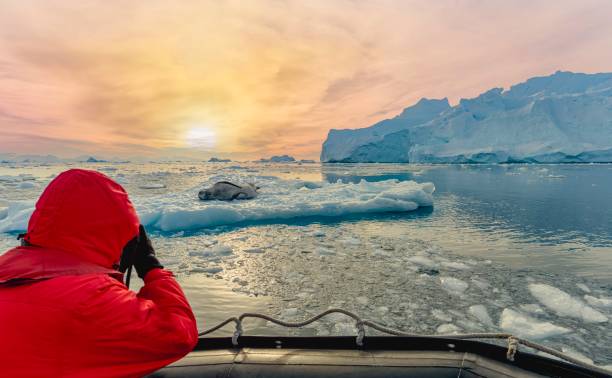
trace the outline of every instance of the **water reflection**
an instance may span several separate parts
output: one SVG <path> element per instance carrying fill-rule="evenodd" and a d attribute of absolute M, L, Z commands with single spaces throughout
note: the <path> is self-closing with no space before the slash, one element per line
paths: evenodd
<path fill-rule="evenodd" d="M 460 227 L 473 227 L 486 232 L 512 231 L 519 234 L 520 239 L 550 245 L 575 242 L 596 247 L 609 247 L 612 239 L 612 172 L 610 167 L 605 165 L 584 166 L 454 166 L 434 166 L 415 173 L 414 166 L 395 166 L 396 172 L 378 173 L 375 167 L 360 174 L 343 167 L 344 172 L 338 172 L 337 168 L 323 166 L 322 171 L 324 179 L 331 182 L 339 180 L 344 182 L 379 181 L 390 179 L 404 180 L 431 181 L 437 186 L 434 218 L 430 221 L 435 222 L 442 218 L 447 218 L 447 223 L 454 223 Z"/>

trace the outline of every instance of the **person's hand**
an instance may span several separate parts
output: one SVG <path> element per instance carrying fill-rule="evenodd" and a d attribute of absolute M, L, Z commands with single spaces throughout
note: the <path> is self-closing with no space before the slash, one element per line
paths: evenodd
<path fill-rule="evenodd" d="M 134 266 L 140 278 L 144 278 L 151 269 L 163 267 L 155 256 L 155 251 L 147 234 L 144 227 L 140 224 L 139 231 L 139 235 L 127 243 L 123 251 L 120 262 L 119 271 L 124 272 L 132 265 Z"/>

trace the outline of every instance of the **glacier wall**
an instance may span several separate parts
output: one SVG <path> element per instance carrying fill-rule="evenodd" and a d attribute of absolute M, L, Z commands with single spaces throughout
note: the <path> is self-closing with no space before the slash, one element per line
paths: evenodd
<path fill-rule="evenodd" d="M 321 162 L 402 162 L 425 163 L 493 163 L 516 162 L 565 163 L 576 162 L 612 162 L 612 73 L 588 74 L 559 71 L 549 76 L 532 78 L 509 89 L 494 88 L 472 99 L 461 99 L 458 105 L 451 107 L 447 99 L 437 100 L 423 99 L 394 118 L 382 121 L 368 128 L 330 131 L 321 151 Z"/>

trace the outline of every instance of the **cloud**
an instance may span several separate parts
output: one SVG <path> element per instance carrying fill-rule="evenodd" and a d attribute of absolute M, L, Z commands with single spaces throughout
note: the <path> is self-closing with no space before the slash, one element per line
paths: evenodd
<path fill-rule="evenodd" d="M 189 145 L 185 139 L 191 129 L 205 127 L 216 133 L 217 151 L 255 157 L 285 152 L 316 158 L 328 129 L 362 127 L 396 114 L 422 97 L 448 97 L 454 102 L 494 86 L 507 86 L 532 76 L 547 74 L 559 69 L 593 72 L 609 70 L 612 62 L 612 26 L 608 19 L 612 3 L 604 1 L 560 1 L 553 4 L 542 0 L 507 2 L 501 1 L 360 1 L 170 2 L 155 0 L 145 2 L 59 1 L 22 2 L 9 0 L 0 4 L 0 102 L 4 116 L 0 127 L 5 135 L 23 132 L 50 137 L 54 142 L 40 140 L 41 148 L 93 149 L 124 153 L 124 146 L 140 146 L 141 153 L 154 154 L 181 151 Z"/>

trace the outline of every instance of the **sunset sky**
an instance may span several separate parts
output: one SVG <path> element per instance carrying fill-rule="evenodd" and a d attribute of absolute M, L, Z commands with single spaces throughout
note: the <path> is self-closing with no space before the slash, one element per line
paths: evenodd
<path fill-rule="evenodd" d="M 462 1 L 356 1 L 329 0 L 313 1 L 165 1 L 1 0 L 0 5 L 0 153 L 49 154 L 65 157 L 87 154 L 106 157 L 137 156 L 206 158 L 212 156 L 252 159 L 286 152 L 300 158 L 317 158 L 329 128 L 359 128 L 393 116 L 422 97 L 435 98 L 448 97 L 452 104 L 462 97 L 472 97 L 491 87 L 506 87 L 533 76 L 550 74 L 557 70 L 612 72 L 612 0 L 540 1 Z"/>

